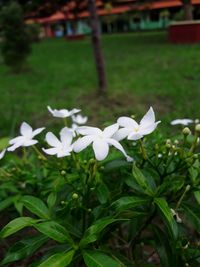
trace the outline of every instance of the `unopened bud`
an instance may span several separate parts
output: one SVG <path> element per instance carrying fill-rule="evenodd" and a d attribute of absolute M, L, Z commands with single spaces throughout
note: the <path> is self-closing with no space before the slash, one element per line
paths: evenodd
<path fill-rule="evenodd" d="M 195 124 L 198 124 L 200 122 L 199 119 L 195 119 L 194 123 L 195 121 Z"/>
<path fill-rule="evenodd" d="M 88 211 L 89 213 L 93 210 L 89 208 Z"/>
<path fill-rule="evenodd" d="M 178 145 L 179 143 L 180 142 L 176 139 L 174 142 L 174 144 Z"/>
<path fill-rule="evenodd" d="M 135 119 L 136 116 L 132 114 L 131 117 L 133 119 Z"/>
<path fill-rule="evenodd" d="M 187 127 L 185 127 L 182 131 L 183 135 L 190 135 L 191 134 L 191 130 Z"/>
<path fill-rule="evenodd" d="M 195 127 L 195 131 L 199 133 L 200 131 L 200 124 L 197 124 Z"/>
<path fill-rule="evenodd" d="M 190 190 L 191 186 L 189 185 L 187 185 L 185 191 L 186 189 L 186 192 Z"/>
<path fill-rule="evenodd" d="M 171 144 L 170 143 L 166 143 L 166 148 L 171 148 Z"/>
<path fill-rule="evenodd" d="M 65 176 L 66 174 L 66 172 L 67 171 L 63 170 L 60 172 L 62 176 Z"/>
<path fill-rule="evenodd" d="M 189 267 L 189 264 L 187 263 L 185 263 L 185 267 Z"/>
<path fill-rule="evenodd" d="M 80 196 L 76 193 L 73 193 L 72 195 L 72 199 L 78 199 L 79 197 Z"/>
<path fill-rule="evenodd" d="M 97 161 L 96 160 L 92 158 L 92 159 L 89 160 L 90 165 L 91 164 L 93 164 Z"/>
<path fill-rule="evenodd" d="M 166 144 L 171 144 L 171 139 L 167 139 L 166 142 Z"/>

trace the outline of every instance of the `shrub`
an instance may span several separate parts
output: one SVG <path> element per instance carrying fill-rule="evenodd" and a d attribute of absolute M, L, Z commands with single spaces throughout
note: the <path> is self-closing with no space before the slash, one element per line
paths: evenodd
<path fill-rule="evenodd" d="M 48 267 L 83 266 L 94 267 L 98 266 L 109 267 L 131 266 L 142 267 L 153 267 L 157 266 L 168 267 L 199 266 L 200 262 L 199 245 L 200 223 L 200 178 L 199 141 L 200 125 L 190 128 L 184 128 L 182 132 L 175 137 L 166 139 L 159 132 L 155 132 L 151 138 L 147 136 L 154 131 L 159 123 L 155 121 L 155 115 L 152 107 L 139 123 L 128 117 L 120 117 L 116 123 L 107 127 L 102 131 L 95 127 L 78 126 L 74 124 L 72 128 L 65 127 L 61 130 L 59 140 L 51 131 L 46 134 L 46 144 L 42 144 L 43 149 L 39 150 L 36 146 L 38 141 L 36 136 L 44 131 L 44 127 L 34 130 L 26 123 L 22 123 L 19 137 L 10 140 L 7 151 L 14 151 L 22 146 L 23 156 L 10 155 L 4 150 L 0 154 L 2 166 L 0 170 L 0 176 L 2 180 L 0 188 L 0 211 L 12 211 L 13 219 L 0 231 L 0 237 L 4 239 L 27 227 L 32 227 L 34 231 L 27 231 L 25 237 L 21 236 L 21 240 L 9 248 L 2 262 L 2 266 L 29 257 L 30 261 L 25 262 L 30 266 Z M 53 110 L 49 107 L 50 111 L 54 117 L 62 118 L 65 124 L 69 125 L 70 118 L 77 124 L 85 124 L 87 118 L 75 115 L 79 110 Z M 174 125 L 180 123 L 189 124 L 192 120 L 173 120 Z M 31 256 L 40 250 L 40 257 L 33 262 Z M 14 216 L 14 206 L 21 217 Z M 128 152 L 128 156 L 119 141 L 123 139 L 123 145 Z M 88 148 L 92 144 L 93 151 Z"/>
<path fill-rule="evenodd" d="M 3 34 L 2 53 L 4 60 L 5 64 L 11 68 L 13 72 L 18 72 L 22 70 L 24 66 L 26 59 L 29 54 L 31 50 L 30 45 L 30 40 L 23 17 L 23 13 L 22 9 L 20 5 L 14 2 L 13 2 L 3 8 L 0 14 L 0 21 L 2 28 Z"/>

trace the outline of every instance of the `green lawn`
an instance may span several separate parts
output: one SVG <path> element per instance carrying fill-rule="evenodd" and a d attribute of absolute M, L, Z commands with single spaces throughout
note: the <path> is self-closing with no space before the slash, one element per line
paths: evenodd
<path fill-rule="evenodd" d="M 28 61 L 31 70 L 23 74 L 17 75 L 11 75 L 0 59 L 0 93 L 1 97 L 0 110 L 0 136 L 14 133 L 22 120 L 37 126 L 41 126 L 52 122 L 52 118 L 48 113 L 46 108 L 48 104 L 55 108 L 63 108 L 80 107 L 91 118 L 90 124 L 96 123 L 101 124 L 106 120 L 113 121 L 120 115 L 143 114 L 151 104 L 154 108 L 158 119 L 163 120 L 163 129 L 172 118 L 186 117 L 195 118 L 199 117 L 200 85 L 200 45 L 173 45 L 168 43 L 166 33 L 161 33 L 144 33 L 103 36 L 103 42 L 109 87 L 108 88 L 109 96 L 107 100 L 97 99 L 95 95 L 96 77 L 92 51 L 89 37 L 83 41 L 67 41 L 63 39 L 46 40 L 33 46 L 33 52 Z"/>

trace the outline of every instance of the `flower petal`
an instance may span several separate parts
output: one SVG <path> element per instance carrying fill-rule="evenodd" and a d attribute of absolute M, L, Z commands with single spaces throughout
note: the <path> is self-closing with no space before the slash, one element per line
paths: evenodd
<path fill-rule="evenodd" d="M 150 107 L 150 108 L 146 114 L 144 116 L 140 122 L 141 127 L 143 124 L 144 126 L 147 125 L 155 123 L 155 114 L 152 107 Z"/>
<path fill-rule="evenodd" d="M 105 140 L 99 138 L 97 139 L 93 142 L 93 149 L 95 154 L 95 158 L 99 161 L 103 160 L 107 157 L 109 150 L 109 146 Z"/>
<path fill-rule="evenodd" d="M 56 148 L 51 148 L 47 149 L 43 148 L 41 149 L 47 154 L 52 155 L 56 155 L 58 153 L 58 149 Z"/>
<path fill-rule="evenodd" d="M 119 127 L 119 124 L 117 123 L 114 124 L 109 126 L 104 129 L 103 132 L 104 137 L 109 138 L 113 136 L 115 134 Z"/>
<path fill-rule="evenodd" d="M 71 145 L 73 137 L 73 130 L 67 127 L 64 127 L 60 132 L 61 141 L 64 146 L 68 146 Z"/>
<path fill-rule="evenodd" d="M 32 137 L 32 133 L 33 131 L 31 126 L 25 122 L 23 122 L 20 127 L 20 131 L 21 135 L 26 137 L 31 138 Z"/>
<path fill-rule="evenodd" d="M 21 145 L 24 147 L 26 147 L 34 145 L 37 143 L 38 143 L 38 141 L 33 139 L 29 139 L 31 140 L 24 140 L 23 144 Z"/>
<path fill-rule="evenodd" d="M 135 141 L 140 139 L 143 138 L 143 137 L 144 136 L 139 133 L 134 132 L 129 134 L 127 139 L 130 140 L 135 140 Z"/>
<path fill-rule="evenodd" d="M 133 128 L 137 128 L 138 127 L 138 123 L 134 120 L 132 118 L 126 117 L 120 117 L 117 121 L 119 125 L 119 126 L 131 129 Z"/>
<path fill-rule="evenodd" d="M 102 134 L 102 132 L 99 128 L 95 127 L 86 126 L 82 126 L 78 128 L 77 131 L 79 134 L 84 135 L 97 135 Z"/>
<path fill-rule="evenodd" d="M 41 133 L 45 128 L 46 127 L 41 127 L 43 128 L 39 128 L 33 131 L 32 136 L 33 137 Z"/>
<path fill-rule="evenodd" d="M 16 137 L 10 140 L 9 143 L 11 145 L 15 144 L 16 143 L 22 143 L 24 139 L 24 137 L 23 136 L 19 136 L 17 137 Z"/>
<path fill-rule="evenodd" d="M 171 120 L 171 125 L 175 125 L 179 124 L 187 126 L 188 125 L 191 123 L 193 123 L 193 120 L 189 119 L 177 119 L 172 121 Z"/>
<path fill-rule="evenodd" d="M 157 126 L 160 122 L 159 120 L 158 122 L 147 125 L 146 125 L 144 128 L 142 124 L 138 133 L 142 135 L 146 135 L 151 133 L 155 130 Z"/>
<path fill-rule="evenodd" d="M 11 146 L 7 148 L 7 151 L 13 151 L 20 147 L 21 145 L 22 147 L 22 144 L 18 142 L 19 143 L 16 143 Z"/>
<path fill-rule="evenodd" d="M 120 141 L 126 138 L 132 131 L 131 129 L 126 128 L 122 128 L 118 130 L 112 137 L 114 139 L 118 141 Z"/>
<path fill-rule="evenodd" d="M 60 147 L 61 145 L 61 143 L 58 139 L 53 133 L 49 132 L 46 134 L 46 140 L 49 145 L 55 147 Z"/>
<path fill-rule="evenodd" d="M 124 149 L 121 144 L 117 141 L 113 139 L 109 138 L 111 139 L 107 139 L 108 143 L 116 148 L 123 153 L 124 156 L 126 157 L 127 161 L 132 162 L 133 160 L 133 158 L 132 158 L 126 154 L 125 150 Z"/>
<path fill-rule="evenodd" d="M 80 138 L 73 144 L 73 148 L 74 152 L 78 153 L 83 150 L 93 142 L 95 138 L 95 136 L 91 135 L 87 136 L 85 136 Z"/>

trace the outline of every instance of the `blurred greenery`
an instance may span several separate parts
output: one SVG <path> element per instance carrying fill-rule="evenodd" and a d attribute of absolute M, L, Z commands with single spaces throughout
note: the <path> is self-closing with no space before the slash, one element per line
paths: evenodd
<path fill-rule="evenodd" d="M 187 117 L 196 119 L 199 115 L 200 83 L 200 52 L 199 45 L 174 45 L 167 42 L 167 32 L 149 32 L 147 33 L 119 34 L 103 36 L 103 45 L 106 61 L 107 74 L 109 83 L 107 100 L 98 98 L 95 94 L 96 76 L 92 48 L 88 37 L 81 41 L 67 41 L 63 39 L 56 39 L 44 40 L 34 45 L 32 54 L 29 58 L 27 70 L 22 74 L 15 75 L 11 74 L 0 57 L 0 93 L 1 97 L 0 110 L 0 135 L 11 135 L 15 132 L 22 121 L 26 121 L 35 126 L 41 126 L 51 124 L 53 120 L 45 107 L 50 104 L 53 108 L 82 108 L 85 114 L 91 117 L 90 124 L 96 123 L 100 124 L 105 121 L 115 121 L 119 115 L 128 115 L 135 114 L 142 115 L 152 104 L 159 119 L 163 121 L 162 127 L 166 129 L 171 119 Z"/>

